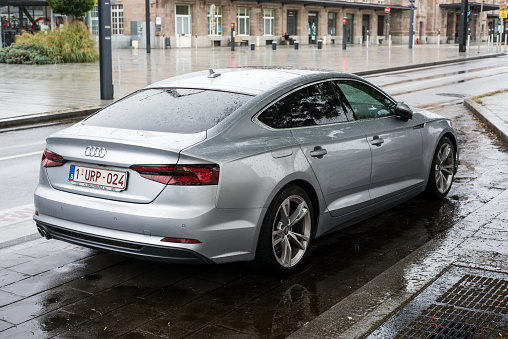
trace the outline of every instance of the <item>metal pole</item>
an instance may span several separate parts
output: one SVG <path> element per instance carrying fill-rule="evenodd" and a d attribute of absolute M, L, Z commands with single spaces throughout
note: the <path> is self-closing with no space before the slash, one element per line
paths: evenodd
<path fill-rule="evenodd" d="M 235 49 L 235 45 L 234 30 L 235 24 L 233 23 L 231 23 L 231 51 L 234 51 Z"/>
<path fill-rule="evenodd" d="M 410 18 L 409 37 L 409 48 L 412 49 L 413 45 L 413 25 L 414 7 L 414 1 L 416 0 L 409 0 L 410 4 Z"/>
<path fill-rule="evenodd" d="M 99 40 L 100 74 L 100 84 L 101 100 L 109 100 L 113 99 L 112 69 L 111 40 L 111 13 L 109 0 L 99 0 L 98 12 L 99 18 Z"/>
<path fill-rule="evenodd" d="M 439 50 L 440 44 L 440 29 L 438 29 L 438 37 L 437 46 Z"/>
<path fill-rule="evenodd" d="M 480 53 L 480 47 L 482 36 L 482 20 L 483 8 L 484 0 L 481 0 L 481 7 L 479 19 L 479 24 L 478 22 L 479 28 L 478 26 L 479 32 L 478 50 L 478 53 Z"/>
<path fill-rule="evenodd" d="M 343 33 L 342 46 L 342 50 L 346 50 L 347 46 L 347 19 L 345 16 L 343 19 Z"/>
<path fill-rule="evenodd" d="M 467 20 L 468 4 L 468 0 L 461 0 L 461 14 L 460 18 L 459 37 L 459 52 L 466 52 L 467 27 Z"/>
<path fill-rule="evenodd" d="M 146 15 L 146 49 L 147 53 L 150 53 L 150 1 L 148 0 L 145 1 Z"/>
<path fill-rule="evenodd" d="M 471 34 L 470 29 L 468 29 L 467 42 L 467 50 L 469 50 L 470 42 Z"/>

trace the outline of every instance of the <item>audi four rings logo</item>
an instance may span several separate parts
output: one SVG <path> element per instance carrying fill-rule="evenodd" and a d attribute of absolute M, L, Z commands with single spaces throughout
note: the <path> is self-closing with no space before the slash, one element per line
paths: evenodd
<path fill-rule="evenodd" d="M 107 151 L 106 148 L 102 147 L 88 146 L 85 150 L 85 156 L 96 157 L 102 158 L 106 155 Z"/>

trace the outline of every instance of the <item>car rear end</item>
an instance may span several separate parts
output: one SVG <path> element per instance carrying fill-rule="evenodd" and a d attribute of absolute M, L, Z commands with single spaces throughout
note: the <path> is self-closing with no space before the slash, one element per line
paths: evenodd
<path fill-rule="evenodd" d="M 182 150 L 199 143 L 207 138 L 207 130 L 217 124 L 251 98 L 247 95 L 217 91 L 186 89 L 153 88 L 139 91 L 106 108 L 80 123 L 49 137 L 41 162 L 40 181 L 35 193 L 35 220 L 40 233 L 45 236 L 85 246 L 153 260 L 184 263 L 205 263 L 231 261 L 246 255 L 244 238 L 251 236 L 245 229 L 253 230 L 259 216 L 255 211 L 217 210 L 216 198 L 220 185 L 220 159 L 211 160 L 181 154 Z"/>

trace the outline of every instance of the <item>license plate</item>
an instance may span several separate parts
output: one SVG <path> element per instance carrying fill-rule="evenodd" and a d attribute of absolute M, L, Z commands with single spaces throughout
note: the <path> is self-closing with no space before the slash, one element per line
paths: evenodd
<path fill-rule="evenodd" d="M 71 165 L 70 169 L 69 180 L 72 183 L 81 186 L 103 189 L 105 190 L 120 191 L 125 190 L 127 179 L 127 172 L 102 169 L 81 166 Z"/>

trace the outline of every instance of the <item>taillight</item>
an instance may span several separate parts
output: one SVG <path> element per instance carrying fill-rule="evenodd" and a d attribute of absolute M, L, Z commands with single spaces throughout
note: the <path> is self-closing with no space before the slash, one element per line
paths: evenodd
<path fill-rule="evenodd" d="M 177 166 L 173 165 L 134 165 L 130 168 L 138 173 L 143 177 L 165 184 L 172 185 L 217 185 L 219 178 L 219 165 L 181 165 Z"/>
<path fill-rule="evenodd" d="M 45 149 L 43 153 L 41 161 L 41 165 L 44 167 L 55 167 L 62 166 L 66 161 L 63 157 L 46 149 Z"/>

